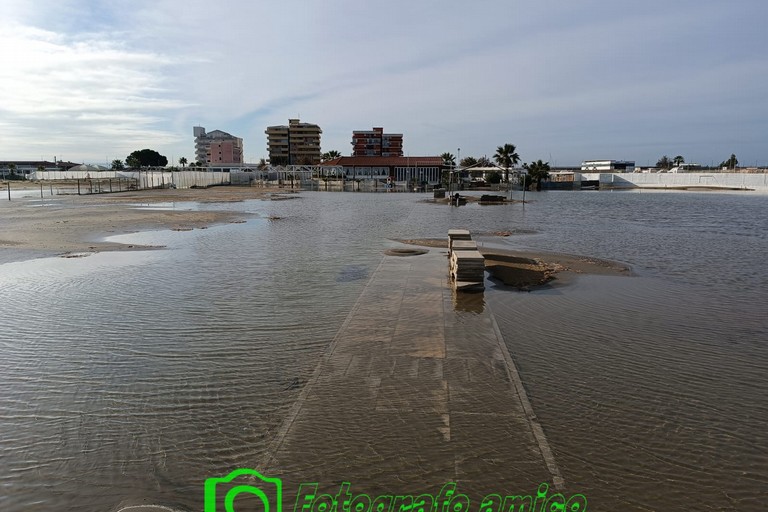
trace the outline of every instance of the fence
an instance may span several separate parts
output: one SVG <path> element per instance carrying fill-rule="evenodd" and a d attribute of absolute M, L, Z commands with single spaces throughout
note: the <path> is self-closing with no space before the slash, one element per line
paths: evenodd
<path fill-rule="evenodd" d="M 183 171 L 142 170 L 135 171 L 36 171 L 28 175 L 28 180 L 37 181 L 69 181 L 74 182 L 79 180 L 81 184 L 81 193 L 83 193 L 82 184 L 89 183 L 89 191 L 96 185 L 102 187 L 106 183 L 116 180 L 135 183 L 134 189 L 167 188 L 205 188 L 213 185 L 230 184 L 230 172 Z M 98 188 L 101 193 L 109 191 L 104 188 Z"/>

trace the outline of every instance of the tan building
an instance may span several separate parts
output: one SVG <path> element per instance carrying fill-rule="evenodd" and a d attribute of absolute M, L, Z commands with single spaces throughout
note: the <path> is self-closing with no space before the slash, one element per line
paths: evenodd
<path fill-rule="evenodd" d="M 289 125 L 270 126 L 266 130 L 268 141 L 268 151 L 271 165 L 306 165 L 319 163 L 321 158 L 321 151 L 320 138 L 322 131 L 318 125 L 307 123 L 301 123 L 299 119 L 289 119 Z"/>

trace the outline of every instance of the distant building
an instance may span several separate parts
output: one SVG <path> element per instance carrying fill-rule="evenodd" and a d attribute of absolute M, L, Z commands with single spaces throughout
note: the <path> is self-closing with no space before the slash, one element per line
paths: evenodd
<path fill-rule="evenodd" d="M 379 127 L 375 127 L 369 131 L 353 131 L 352 141 L 353 149 L 352 156 L 373 156 L 394 157 L 403 156 L 403 134 L 391 134 L 383 133 L 383 128 Z"/>
<path fill-rule="evenodd" d="M 192 127 L 195 138 L 195 148 L 196 162 L 200 162 L 206 165 L 217 164 L 239 164 L 243 163 L 243 144 L 242 139 L 220 130 L 215 130 L 206 134 L 205 128 L 200 126 Z"/>
<path fill-rule="evenodd" d="M 583 161 L 581 165 L 581 171 L 589 173 L 608 173 L 617 172 L 621 173 L 626 172 L 630 173 L 635 171 L 635 161 L 613 160 L 593 160 L 591 161 Z"/>
<path fill-rule="evenodd" d="M 5 179 L 8 175 L 13 174 L 20 176 L 27 176 L 39 170 L 51 171 L 62 170 L 67 170 L 80 164 L 71 162 L 64 162 L 59 160 L 49 161 L 27 161 L 15 160 L 13 161 L 0 161 L 0 178 Z"/>
<path fill-rule="evenodd" d="M 419 185 L 424 184 L 435 184 L 440 183 L 443 166 L 443 158 L 438 156 L 410 156 L 406 157 L 400 156 L 395 157 L 373 156 L 352 156 L 350 157 L 342 157 L 324 162 L 320 165 L 327 166 L 341 166 L 346 177 L 352 179 L 371 179 L 406 184 L 411 183 Z"/>
<path fill-rule="evenodd" d="M 309 165 L 318 164 L 321 159 L 321 151 L 320 138 L 322 131 L 318 125 L 309 123 L 301 123 L 299 119 L 289 119 L 289 125 L 269 126 L 264 133 L 267 133 L 269 158 L 272 165 Z"/>

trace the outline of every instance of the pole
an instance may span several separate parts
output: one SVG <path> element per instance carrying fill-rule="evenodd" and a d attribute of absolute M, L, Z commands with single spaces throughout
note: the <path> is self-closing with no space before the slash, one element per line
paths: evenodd
<path fill-rule="evenodd" d="M 523 208 L 525 204 L 525 196 L 527 185 L 526 187 L 527 178 L 527 174 L 525 175 L 521 175 L 521 176 L 523 180 Z"/>
<path fill-rule="evenodd" d="M 11 182 L 7 182 L 8 201 L 9 200 L 10 202 L 11 198 L 10 183 Z"/>

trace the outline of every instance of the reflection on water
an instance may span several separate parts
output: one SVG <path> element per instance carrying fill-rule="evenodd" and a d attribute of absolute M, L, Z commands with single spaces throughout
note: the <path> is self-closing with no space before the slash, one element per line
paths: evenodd
<path fill-rule="evenodd" d="M 474 292 L 458 291 L 454 288 L 452 294 L 454 310 L 459 311 L 473 313 L 480 313 L 484 312 L 485 302 L 484 292 L 480 291 Z"/>
<path fill-rule="evenodd" d="M 596 510 L 655 510 L 720 509 L 761 510 L 768 482 L 768 371 L 765 255 L 768 219 L 763 197 L 728 194 L 552 192 L 536 194 L 528 205 L 453 208 L 420 202 L 421 196 L 405 194 L 306 193 L 299 200 L 198 205 L 202 209 L 240 210 L 258 214 L 246 222 L 187 232 L 159 232 L 130 235 L 131 243 L 168 246 L 162 251 L 95 254 L 87 258 L 54 258 L 0 265 L 0 297 L 4 320 L 0 335 L 0 477 L 2 510 L 112 510 L 119 504 L 160 503 L 200 510 L 203 479 L 228 473 L 233 468 L 254 466 L 325 349 L 394 238 L 444 237 L 449 228 L 519 233 L 507 239 L 481 239 L 482 243 L 578 253 L 629 262 L 640 278 L 580 277 L 573 285 L 523 293 L 489 287 L 484 294 L 457 294 L 454 307 L 472 314 L 491 306 L 569 487 L 584 490 Z"/>

